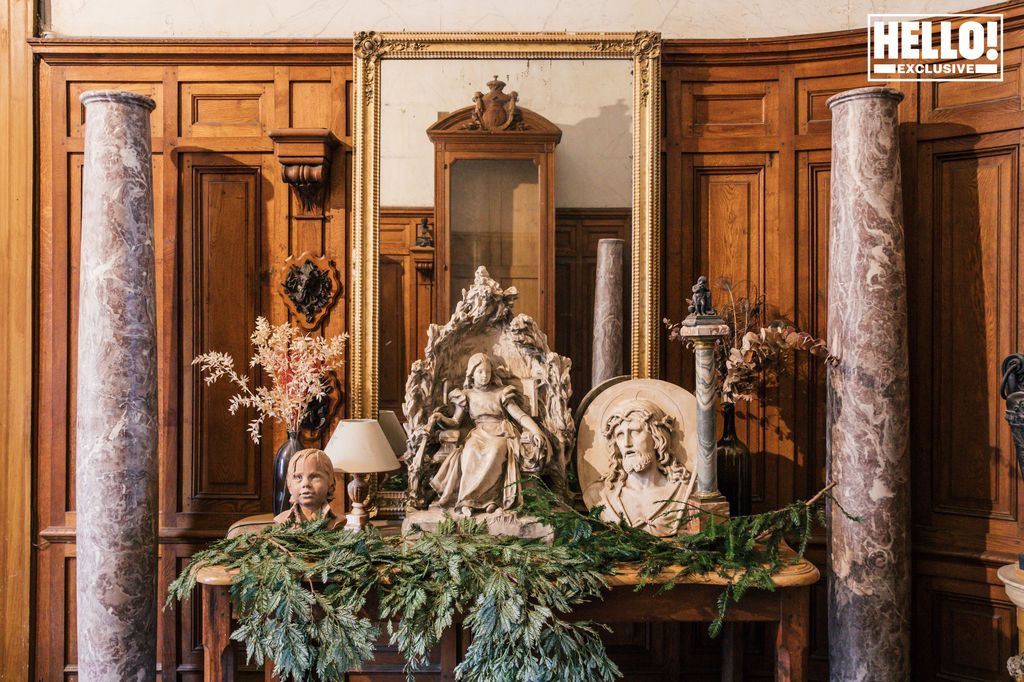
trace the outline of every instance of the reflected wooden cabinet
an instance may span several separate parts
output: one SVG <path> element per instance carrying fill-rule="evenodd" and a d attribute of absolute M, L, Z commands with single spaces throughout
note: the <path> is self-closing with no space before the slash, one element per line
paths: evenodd
<path fill-rule="evenodd" d="M 476 268 L 483 265 L 503 287 L 515 286 L 520 294 L 516 311 L 533 316 L 551 338 L 555 329 L 555 209 L 554 200 L 555 148 L 561 138 L 561 129 L 538 114 L 517 106 L 517 93 L 504 93 L 505 84 L 496 78 L 488 83 L 488 94 L 476 93 L 473 105 L 442 116 L 426 133 L 435 146 L 435 243 L 437 264 L 434 313 L 436 322 L 447 321 L 464 289 L 472 283 Z"/>

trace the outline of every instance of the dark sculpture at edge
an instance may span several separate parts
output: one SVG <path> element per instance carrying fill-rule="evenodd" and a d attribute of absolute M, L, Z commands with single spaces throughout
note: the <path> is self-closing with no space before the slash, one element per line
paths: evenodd
<path fill-rule="evenodd" d="M 1019 471 L 1024 475 L 1024 389 L 1024 354 L 1010 354 L 1003 360 L 1001 371 L 1002 376 L 1000 388 L 1001 397 L 1006 401 L 1005 419 L 1009 425 L 1013 439 Z M 1024 552 L 1018 555 L 1018 566 L 1024 571 Z"/>

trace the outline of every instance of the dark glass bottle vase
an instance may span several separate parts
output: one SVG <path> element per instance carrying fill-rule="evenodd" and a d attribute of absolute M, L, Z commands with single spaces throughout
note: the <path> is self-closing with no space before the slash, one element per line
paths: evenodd
<path fill-rule="evenodd" d="M 287 473 L 290 460 L 293 455 L 304 447 L 299 433 L 289 431 L 287 440 L 281 445 L 276 454 L 274 464 L 273 495 L 273 511 L 275 515 L 279 514 L 289 506 L 287 482 Z"/>
<path fill-rule="evenodd" d="M 751 514 L 751 458 L 749 449 L 737 436 L 735 424 L 735 405 L 731 403 L 723 403 L 724 426 L 722 438 L 717 442 L 716 453 L 719 490 L 729 501 L 731 516 L 742 516 Z"/>

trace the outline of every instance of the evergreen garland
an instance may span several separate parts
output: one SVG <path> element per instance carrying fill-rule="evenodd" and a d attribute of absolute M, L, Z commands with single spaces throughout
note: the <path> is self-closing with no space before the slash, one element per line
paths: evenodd
<path fill-rule="evenodd" d="M 376 604 L 391 640 L 406 659 L 408 673 L 424 665 L 446 629 L 459 621 L 471 630 L 472 641 L 455 677 L 462 682 L 521 681 L 611 682 L 621 675 L 601 643 L 598 624 L 564 619 L 574 606 L 600 597 L 608 578 L 626 563 L 635 566 L 642 585 L 669 570 L 674 571 L 660 589 L 671 589 L 682 576 L 715 572 L 733 577 L 718 599 L 718 614 L 709 631 L 717 636 L 728 607 L 751 588 L 774 590 L 772 575 L 802 557 L 815 523 L 824 525 L 824 501 L 832 498 L 826 489 L 807 502 L 798 502 L 776 511 L 715 522 L 697 534 L 658 538 L 622 523 L 614 525 L 600 521 L 598 508 L 587 514 L 563 507 L 551 492 L 539 484 L 524 490 L 524 510 L 555 529 L 553 544 L 488 535 L 485 524 L 469 519 L 445 519 L 435 531 L 385 537 L 371 528 L 359 533 L 326 529 L 324 521 L 268 528 L 260 532 L 218 541 L 196 554 L 169 588 L 167 604 L 192 596 L 199 569 L 210 564 L 239 571 L 230 589 L 239 614 L 239 626 L 231 637 L 245 644 L 248 660 L 273 660 L 276 674 L 285 682 L 342 679 L 343 673 L 372 658 L 372 647 L 381 632 L 364 614 L 368 599 Z M 796 556 L 784 558 L 779 549 L 786 535 L 796 538 Z M 683 523 L 693 515 L 677 511 Z"/>

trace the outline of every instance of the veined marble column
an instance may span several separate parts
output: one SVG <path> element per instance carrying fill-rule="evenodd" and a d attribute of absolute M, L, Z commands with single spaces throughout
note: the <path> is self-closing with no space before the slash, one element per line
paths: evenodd
<path fill-rule="evenodd" d="M 830 508 L 829 557 L 829 634 L 831 679 L 840 681 L 897 682 L 910 679 L 908 366 L 905 260 L 897 108 L 904 95 L 890 88 L 870 87 L 839 93 L 827 101 L 832 113 L 831 214 L 829 259 L 828 344 L 841 363 L 829 369 L 827 427 L 829 479 L 838 483 L 833 493 L 846 510 L 863 518 L 861 522 L 849 520 L 838 509 Z"/>
<path fill-rule="evenodd" d="M 82 203 L 78 332 L 76 470 L 77 600 L 78 670 L 82 682 L 114 682 L 155 679 L 157 598 L 157 379 L 153 208 L 149 114 L 155 105 L 151 99 L 130 92 L 92 91 L 80 95 L 86 114 Z"/>
<path fill-rule="evenodd" d="M 703 337 L 694 339 L 695 369 L 695 393 L 697 401 L 697 432 L 699 449 L 696 470 L 698 499 L 720 498 L 721 494 L 718 490 L 715 428 L 716 424 L 715 405 L 715 375 L 714 358 L 715 340 Z"/>
<path fill-rule="evenodd" d="M 622 298 L 624 277 L 623 264 L 624 239 L 601 239 L 598 243 L 596 271 L 596 284 L 594 304 L 592 361 L 592 375 L 591 386 L 595 387 L 606 380 L 622 374 L 623 309 Z"/>

